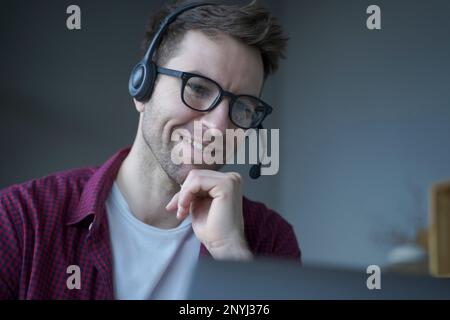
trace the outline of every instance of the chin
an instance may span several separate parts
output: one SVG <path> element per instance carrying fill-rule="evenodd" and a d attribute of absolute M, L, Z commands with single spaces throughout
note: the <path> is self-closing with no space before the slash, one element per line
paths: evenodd
<path fill-rule="evenodd" d="M 198 170 L 206 170 L 219 171 L 225 164 L 205 164 L 207 163 L 199 164 L 180 164 L 178 165 L 172 162 L 171 158 L 171 154 L 173 146 L 169 148 L 160 148 L 158 149 L 162 151 L 154 153 L 156 159 L 169 178 L 177 184 L 182 185 L 190 172 L 195 169 Z M 227 159 L 223 158 L 223 163 L 225 163 Z M 157 150 L 158 148 L 154 148 Z"/>
<path fill-rule="evenodd" d="M 216 171 L 220 170 L 223 166 L 224 165 L 216 165 L 218 164 L 212 165 L 203 164 L 199 165 L 173 165 L 173 167 L 172 168 L 168 168 L 168 170 L 165 170 L 169 177 L 178 184 L 181 185 L 183 184 L 191 170 L 209 170 Z"/>

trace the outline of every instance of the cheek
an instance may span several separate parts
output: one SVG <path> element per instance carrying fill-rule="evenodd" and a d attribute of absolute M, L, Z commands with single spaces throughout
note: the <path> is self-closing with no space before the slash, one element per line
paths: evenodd
<path fill-rule="evenodd" d="M 176 107 L 181 102 L 179 90 L 175 90 L 173 86 L 163 85 L 158 85 L 152 95 L 151 104 L 154 112 L 162 117 L 166 117 L 171 114 Z"/>
<path fill-rule="evenodd" d="M 153 134 L 159 136 L 164 143 L 170 143 L 172 133 L 176 128 L 185 127 L 189 123 L 199 117 L 199 113 L 189 108 L 182 102 L 179 90 L 167 89 L 164 91 L 162 87 L 161 90 L 156 90 L 148 106 L 147 115 L 149 120 L 147 124 L 153 132 Z"/>

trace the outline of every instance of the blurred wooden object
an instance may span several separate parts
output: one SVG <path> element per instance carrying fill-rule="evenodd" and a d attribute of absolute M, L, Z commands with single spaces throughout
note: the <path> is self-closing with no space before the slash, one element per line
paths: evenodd
<path fill-rule="evenodd" d="M 432 186 L 430 196 L 430 210 L 429 214 L 430 220 L 429 236 L 428 240 L 429 262 L 430 273 L 434 276 L 441 277 L 450 277 L 450 182 L 439 183 Z"/>
<path fill-rule="evenodd" d="M 392 265 L 384 266 L 382 270 L 385 272 L 401 274 L 413 275 L 420 276 L 426 276 L 430 277 L 428 262 L 429 261 L 425 260 L 424 261 L 400 263 Z"/>

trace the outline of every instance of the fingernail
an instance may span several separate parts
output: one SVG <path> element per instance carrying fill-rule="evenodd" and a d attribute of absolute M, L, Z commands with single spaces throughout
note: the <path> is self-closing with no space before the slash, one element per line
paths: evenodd
<path fill-rule="evenodd" d="M 173 199 L 171 199 L 167 205 L 165 207 L 168 211 L 169 209 L 169 207 L 173 207 Z M 170 210 L 173 211 L 173 208 Z"/>
<path fill-rule="evenodd" d="M 177 218 L 180 219 L 181 219 L 181 216 L 184 210 L 184 208 L 180 206 L 178 206 L 177 214 Z"/>

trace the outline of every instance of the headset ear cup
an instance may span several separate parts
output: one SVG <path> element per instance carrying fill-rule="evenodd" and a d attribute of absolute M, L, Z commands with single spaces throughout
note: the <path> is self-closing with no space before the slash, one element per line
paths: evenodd
<path fill-rule="evenodd" d="M 139 100 L 140 92 L 146 72 L 145 67 L 141 61 L 136 65 L 134 67 L 130 75 L 128 87 L 130 95 L 134 98 L 138 100 Z"/>
<path fill-rule="evenodd" d="M 147 61 L 143 60 L 134 67 L 129 80 L 129 91 L 130 95 L 138 101 L 143 102 L 149 99 L 151 95 L 155 81 L 156 77 L 156 65 L 152 62 L 148 63 Z"/>

